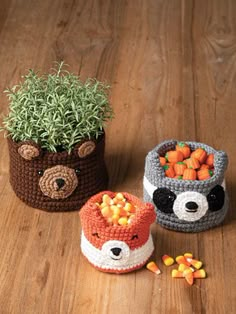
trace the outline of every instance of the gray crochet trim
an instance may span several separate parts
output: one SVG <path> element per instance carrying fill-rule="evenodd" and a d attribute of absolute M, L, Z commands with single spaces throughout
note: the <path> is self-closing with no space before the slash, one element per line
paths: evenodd
<path fill-rule="evenodd" d="M 202 181 L 187 181 L 176 179 L 166 177 L 163 169 L 159 161 L 159 156 L 164 156 L 167 151 L 174 149 L 177 142 L 177 140 L 169 140 L 163 142 L 155 147 L 152 151 L 150 151 L 146 157 L 144 177 L 155 187 L 165 187 L 171 190 L 177 195 L 186 191 L 193 191 L 198 192 L 206 196 L 216 185 L 222 185 L 224 178 L 224 174 L 227 167 L 228 161 L 226 153 L 222 151 L 217 151 L 211 147 L 205 144 L 196 142 L 185 142 L 190 146 L 191 150 L 195 150 L 197 148 L 204 148 L 208 154 L 210 153 L 214 153 L 214 174 L 210 179 Z M 178 231 L 191 232 L 197 232 L 209 229 L 222 223 L 228 210 L 228 197 L 225 189 L 225 200 L 223 208 L 218 211 L 213 212 L 207 211 L 204 217 L 192 222 L 181 220 L 173 213 L 169 214 L 164 213 L 155 207 L 157 214 L 157 222 L 164 227 Z M 144 201 L 153 203 L 154 205 L 152 198 L 144 186 Z"/>

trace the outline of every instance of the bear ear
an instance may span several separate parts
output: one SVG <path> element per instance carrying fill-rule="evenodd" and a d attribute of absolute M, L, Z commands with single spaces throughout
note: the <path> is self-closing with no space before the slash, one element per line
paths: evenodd
<path fill-rule="evenodd" d="M 86 140 L 88 141 L 85 141 L 78 145 L 76 148 L 77 153 L 80 158 L 84 158 L 91 154 L 92 154 L 96 147 L 96 146 L 95 142 L 91 140 Z"/>
<path fill-rule="evenodd" d="M 41 152 L 41 148 L 34 142 L 30 141 L 24 141 L 26 142 L 21 142 L 18 146 L 18 147 L 17 151 L 20 156 L 24 159 L 28 161 L 30 161 L 40 156 Z"/>

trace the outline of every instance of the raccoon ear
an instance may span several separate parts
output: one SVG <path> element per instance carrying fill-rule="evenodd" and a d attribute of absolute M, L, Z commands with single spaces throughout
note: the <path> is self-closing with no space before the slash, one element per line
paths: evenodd
<path fill-rule="evenodd" d="M 40 156 L 41 152 L 41 148 L 35 142 L 31 141 L 26 141 L 19 143 L 17 151 L 20 156 L 24 159 L 28 161 L 30 161 Z"/>
<path fill-rule="evenodd" d="M 91 140 L 88 140 L 83 142 L 77 146 L 76 147 L 77 153 L 80 158 L 84 158 L 91 154 L 92 154 L 96 147 L 96 146 L 95 142 Z"/>
<path fill-rule="evenodd" d="M 87 225 L 95 225 L 95 226 L 104 228 L 109 225 L 105 218 L 102 215 L 101 211 L 95 203 L 91 201 L 88 201 L 82 208 L 80 212 L 80 216 L 82 225 L 86 224 Z"/>

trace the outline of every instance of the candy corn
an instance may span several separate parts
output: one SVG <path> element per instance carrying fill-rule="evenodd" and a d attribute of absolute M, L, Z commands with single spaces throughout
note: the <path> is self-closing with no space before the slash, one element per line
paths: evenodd
<path fill-rule="evenodd" d="M 183 278 L 184 276 L 183 277 L 183 272 L 179 271 L 180 270 L 173 269 L 171 274 L 172 276 L 172 278 Z"/>
<path fill-rule="evenodd" d="M 176 262 L 179 264 L 186 264 L 184 265 L 189 266 L 192 264 L 186 260 L 184 256 L 181 255 L 176 257 Z"/>
<path fill-rule="evenodd" d="M 199 278 L 206 278 L 206 273 L 204 269 L 200 269 L 202 266 L 202 262 L 199 260 L 193 258 L 193 254 L 191 253 L 185 253 L 184 255 L 180 255 L 176 257 L 176 262 L 179 264 L 178 269 L 173 269 L 171 274 L 172 278 L 185 278 L 185 279 L 189 285 L 193 285 L 194 281 L 194 279 Z"/>
<path fill-rule="evenodd" d="M 170 266 L 174 264 L 174 259 L 171 257 L 167 255 L 163 255 L 162 258 L 163 263 L 167 266 Z"/>
<path fill-rule="evenodd" d="M 108 194 L 103 194 L 101 203 L 96 203 L 96 204 L 99 208 L 104 218 L 112 225 L 124 226 L 130 224 L 134 219 L 134 215 L 136 212 L 136 206 L 127 201 L 122 193 L 118 192 L 119 193 L 116 193 L 115 197 L 111 198 Z"/>
<path fill-rule="evenodd" d="M 198 260 L 190 258 L 185 259 L 188 261 L 186 262 L 188 262 L 197 269 L 200 269 L 202 265 L 202 262 Z"/>
<path fill-rule="evenodd" d="M 179 264 L 178 270 L 182 272 L 183 272 L 187 269 L 191 269 L 191 271 L 194 271 L 194 269 L 190 267 L 185 265 L 186 264 Z"/>
<path fill-rule="evenodd" d="M 194 277 L 192 272 L 189 272 L 185 275 L 184 276 L 189 285 L 193 285 Z"/>
<path fill-rule="evenodd" d="M 198 269 L 200 270 L 196 270 L 193 274 L 194 278 L 206 278 L 206 273 L 204 269 Z"/>
<path fill-rule="evenodd" d="M 147 269 L 158 275 L 161 273 L 161 272 L 156 263 L 152 261 L 150 262 L 146 265 L 146 267 Z"/>
<path fill-rule="evenodd" d="M 193 254 L 191 253 L 185 253 L 184 256 L 186 258 L 193 258 Z"/>

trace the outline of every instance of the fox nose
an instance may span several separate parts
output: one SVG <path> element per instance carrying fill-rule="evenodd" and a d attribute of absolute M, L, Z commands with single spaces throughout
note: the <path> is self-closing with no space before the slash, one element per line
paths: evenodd
<path fill-rule="evenodd" d="M 65 184 L 65 180 L 61 178 L 59 178 L 55 180 L 57 185 L 59 189 L 63 187 Z"/>
<path fill-rule="evenodd" d="M 185 205 L 187 209 L 187 211 L 196 212 L 198 207 L 198 204 L 195 202 L 189 201 L 191 202 L 187 202 Z"/>
<path fill-rule="evenodd" d="M 117 247 L 111 249 L 112 253 L 116 256 L 120 256 L 119 255 L 121 251 L 121 249 Z"/>

